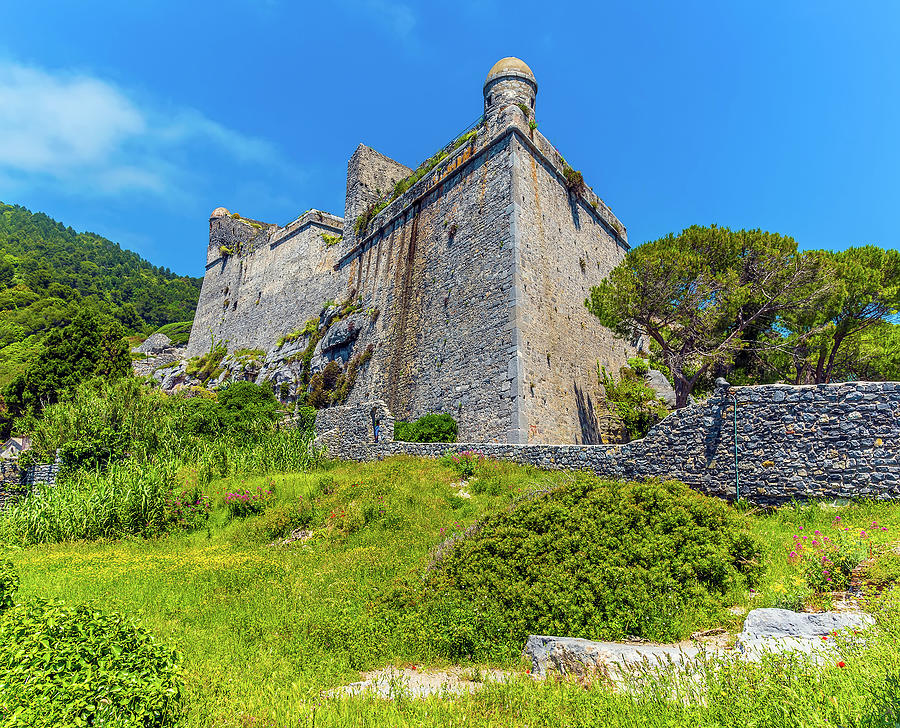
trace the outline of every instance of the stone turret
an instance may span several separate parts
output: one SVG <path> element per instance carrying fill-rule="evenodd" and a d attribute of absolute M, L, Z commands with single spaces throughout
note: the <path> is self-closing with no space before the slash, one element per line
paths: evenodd
<path fill-rule="evenodd" d="M 520 59 L 513 57 L 508 57 L 500 60 L 493 66 L 488 74 L 483 87 L 484 101 L 484 115 L 486 120 L 490 120 L 498 115 L 504 109 L 513 104 L 517 105 L 521 104 L 530 109 L 533 116 L 537 91 L 537 83 L 534 75 L 530 68 Z"/>

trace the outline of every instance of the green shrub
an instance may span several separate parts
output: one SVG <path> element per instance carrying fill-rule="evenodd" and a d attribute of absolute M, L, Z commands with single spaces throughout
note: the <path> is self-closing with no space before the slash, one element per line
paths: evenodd
<path fill-rule="evenodd" d="M 446 466 L 454 470 L 458 476 L 465 478 L 473 477 L 486 460 L 485 456 L 481 453 L 469 450 L 460 452 L 451 452 L 445 453 L 440 460 L 441 464 Z"/>
<path fill-rule="evenodd" d="M 563 174 L 565 182 L 567 188 L 572 194 L 579 195 L 584 193 L 586 189 L 586 185 L 581 172 L 574 169 L 566 163 L 563 164 Z"/>
<path fill-rule="evenodd" d="M 193 322 L 191 321 L 185 321 L 166 324 L 158 329 L 155 333 L 160 333 L 169 337 L 174 346 L 185 346 L 188 342 Z"/>
<path fill-rule="evenodd" d="M 86 606 L 68 607 L 58 602 L 35 600 L 6 609 L 0 616 L 0 711 L 7 726 L 139 726 L 149 728 L 163 728 L 176 725 L 183 714 L 180 655 L 156 642 L 151 635 L 118 614 L 104 614 Z"/>
<path fill-rule="evenodd" d="M 230 518 L 244 517 L 263 513 L 274 500 L 274 493 L 270 490 L 263 490 L 260 486 L 255 490 L 243 490 L 226 493 L 224 502 Z"/>
<path fill-rule="evenodd" d="M 306 505 L 302 500 L 298 503 L 280 504 L 271 507 L 266 510 L 256 519 L 251 523 L 251 531 L 258 540 L 268 542 L 285 537 L 297 529 L 313 527 L 317 525 L 315 507 L 313 501 Z"/>
<path fill-rule="evenodd" d="M 451 415 L 444 413 L 429 413 L 412 422 L 396 421 L 394 427 L 394 439 L 399 441 L 428 443 L 441 442 L 455 442 L 458 431 L 457 423 Z"/>
<path fill-rule="evenodd" d="M 657 397 L 655 392 L 631 368 L 623 367 L 620 371 L 620 377 L 618 382 L 602 367 L 598 366 L 598 377 L 605 390 L 608 401 L 620 418 L 631 438 L 641 438 L 656 424 L 670 412 Z"/>
<path fill-rule="evenodd" d="M 19 587 L 19 580 L 18 573 L 14 565 L 8 560 L 0 560 L 0 613 L 14 605 L 14 596 Z"/>
<path fill-rule="evenodd" d="M 648 363 L 645 359 L 638 357 L 634 357 L 627 360 L 628 367 L 638 376 L 643 376 L 648 373 L 649 369 Z"/>
<path fill-rule="evenodd" d="M 479 495 L 499 496 L 504 493 L 504 488 L 499 477 L 495 476 L 489 477 L 483 476 L 475 479 L 470 485 L 471 490 L 474 494 Z"/>
<path fill-rule="evenodd" d="M 747 530 L 745 519 L 721 501 L 700 495 L 676 481 L 631 483 L 603 481 L 582 472 L 566 487 L 521 502 L 510 510 L 488 517 L 438 557 L 424 587 L 425 602 L 465 600 L 471 614 L 483 616 L 482 630 L 504 635 L 498 649 L 519 650 L 527 634 L 555 634 L 593 639 L 618 640 L 629 634 L 666 642 L 684 637 L 695 627 L 722 617 L 727 604 L 760 578 L 760 549 Z"/>
<path fill-rule="evenodd" d="M 227 353 L 227 348 L 223 345 L 217 345 L 209 352 L 205 354 L 191 358 L 188 362 L 186 368 L 186 373 L 196 377 L 201 380 L 204 384 L 210 380 L 218 377 L 222 370 L 220 365 Z"/>
<path fill-rule="evenodd" d="M 873 563 L 865 569 L 865 579 L 878 588 L 883 588 L 896 583 L 900 582 L 900 555 L 892 550 L 878 556 Z"/>

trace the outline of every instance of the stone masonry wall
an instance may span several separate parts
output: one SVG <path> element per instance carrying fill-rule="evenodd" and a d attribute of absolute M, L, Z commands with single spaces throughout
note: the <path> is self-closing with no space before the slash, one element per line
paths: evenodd
<path fill-rule="evenodd" d="M 519 435 L 510 442 L 548 442 L 582 444 L 601 444 L 604 434 L 616 429 L 605 403 L 605 393 L 598 380 L 597 363 L 616 373 L 635 352 L 626 341 L 616 338 L 583 305 L 591 290 L 623 259 L 627 249 L 623 227 L 613 228 L 589 202 L 593 196 L 570 193 L 561 174 L 562 158 L 538 132 L 515 135 L 513 174 L 513 201 L 516 219 L 517 280 L 515 285 L 516 337 L 520 375 L 519 404 Z M 512 107 L 515 115 L 523 113 L 518 107 Z"/>
<path fill-rule="evenodd" d="M 430 412 L 452 412 L 464 437 L 487 441 L 505 441 L 512 422 L 511 386 L 508 365 L 510 344 L 509 300 L 513 271 L 510 216 L 510 147 L 508 141 L 485 148 L 483 139 L 462 148 L 378 215 L 371 234 L 342 265 L 350 269 L 349 284 L 363 300 L 363 307 L 380 311 L 371 336 L 357 345 L 374 344 L 374 356 L 358 377 L 349 402 L 384 399 L 399 419 L 413 419 Z M 464 156 L 467 162 L 457 171 L 445 173 Z"/>
<path fill-rule="evenodd" d="M 246 349 L 272 350 L 280 337 L 302 327 L 306 320 L 318 317 L 325 301 L 341 299 L 345 296 L 346 275 L 334 267 L 341 254 L 342 244 L 328 245 L 321 235 L 341 236 L 343 219 L 312 209 L 284 228 L 269 226 L 259 230 L 229 217 L 212 219 L 209 259 L 187 350 L 188 357 L 209 351 L 213 339 L 227 344 L 229 350 Z M 222 254 L 222 248 L 232 250 L 232 254 Z"/>
<path fill-rule="evenodd" d="M 348 163 L 348 168 L 344 220 L 344 242 L 349 246 L 356 243 L 355 224 L 356 219 L 370 205 L 375 202 L 384 194 L 391 190 L 396 182 L 408 176 L 412 171 L 407 167 L 361 143 L 355 151 Z"/>
<path fill-rule="evenodd" d="M 702 492 L 731 500 L 737 495 L 759 504 L 778 504 L 794 499 L 823 498 L 900 498 L 900 382 L 875 383 L 859 382 L 808 386 L 769 385 L 753 387 L 721 387 L 705 402 L 677 411 L 653 428 L 645 438 L 623 445 L 523 445 L 488 443 L 421 444 L 396 442 L 343 444 L 336 451 L 358 460 L 378 459 L 391 455 L 403 454 L 436 457 L 447 451 L 476 450 L 490 457 L 551 469 L 590 470 L 602 476 L 632 479 L 657 477 L 677 479 Z M 734 401 L 737 405 L 737 483 L 735 477 Z M 336 434 L 335 419 L 330 420 L 332 443 Z"/>
<path fill-rule="evenodd" d="M 45 483 L 54 484 L 60 468 L 60 463 L 31 465 L 22 472 L 15 458 L 0 460 L 0 508 L 25 496 L 35 483 Z"/>

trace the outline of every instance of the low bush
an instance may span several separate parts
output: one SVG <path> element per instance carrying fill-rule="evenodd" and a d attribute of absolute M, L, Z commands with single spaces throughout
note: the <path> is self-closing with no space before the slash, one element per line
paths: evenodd
<path fill-rule="evenodd" d="M 886 526 L 881 526 L 874 520 L 868 530 L 845 526 L 840 516 L 835 516 L 829 528 L 804 532 L 804 527 L 800 525 L 788 548 L 788 561 L 794 564 L 801 572 L 809 589 L 818 594 L 835 591 L 842 591 L 848 588 L 852 571 L 868 556 L 872 556 L 871 533 L 876 530 L 887 530 Z"/>
<path fill-rule="evenodd" d="M 443 442 L 451 443 L 456 441 L 458 430 L 457 423 L 451 415 L 444 413 L 429 413 L 412 422 L 396 421 L 394 427 L 394 439 L 399 441 L 428 443 Z"/>
<path fill-rule="evenodd" d="M 718 500 L 700 495 L 678 482 L 647 481 L 639 484 L 605 481 L 580 473 L 569 485 L 521 502 L 512 509 L 486 518 L 438 558 L 424 585 L 424 599 L 429 615 L 436 608 L 435 601 L 466 602 L 469 608 L 455 610 L 465 618 L 467 632 L 503 636 L 495 649 L 517 652 L 528 634 L 556 634 L 593 639 L 617 640 L 629 635 L 664 641 L 684 638 L 694 627 L 714 621 L 736 595 L 758 580 L 761 571 L 759 545 L 749 534 L 744 519 Z M 463 629 L 458 623 L 447 622 L 447 631 Z"/>
<path fill-rule="evenodd" d="M 236 518 L 262 514 L 274 499 L 274 493 L 270 490 L 263 490 L 261 486 L 254 491 L 244 490 L 226 493 L 224 503 L 230 518 Z"/>
<path fill-rule="evenodd" d="M 0 714 L 6 726 L 140 726 L 146 728 L 163 728 L 176 725 L 183 715 L 181 659 L 177 653 L 161 645 L 148 633 L 117 613 L 104 614 L 86 606 L 68 607 L 57 601 L 35 600 L 11 606 L 0 613 Z"/>
<path fill-rule="evenodd" d="M 485 463 L 486 459 L 482 453 L 474 451 L 463 451 L 458 453 L 448 452 L 440 459 L 441 464 L 451 468 L 459 477 L 468 478 L 474 476 Z"/>
<path fill-rule="evenodd" d="M 603 367 L 598 367 L 598 376 L 600 384 L 604 387 L 607 399 L 622 421 L 631 438 L 643 438 L 651 428 L 665 417 L 669 412 L 665 405 L 657 398 L 656 394 L 632 368 L 621 367 L 618 383 Z"/>
<path fill-rule="evenodd" d="M 285 537 L 297 529 L 310 528 L 319 525 L 314 501 L 307 504 L 301 500 L 297 503 L 275 505 L 265 510 L 261 516 L 253 521 L 251 525 L 251 531 L 256 540 L 268 542 Z"/>
<path fill-rule="evenodd" d="M 196 377 L 204 383 L 219 376 L 222 371 L 220 364 L 227 354 L 227 348 L 223 345 L 216 345 L 208 352 L 202 355 L 193 357 L 188 361 L 186 369 L 187 373 Z"/>
<path fill-rule="evenodd" d="M 8 560 L 0 560 L 0 612 L 14 605 L 14 596 L 18 589 L 19 585 L 19 580 L 18 573 L 13 563 Z"/>
<path fill-rule="evenodd" d="M 647 360 L 639 357 L 634 357 L 627 360 L 628 367 L 638 376 L 642 376 L 648 373 L 649 367 Z"/>

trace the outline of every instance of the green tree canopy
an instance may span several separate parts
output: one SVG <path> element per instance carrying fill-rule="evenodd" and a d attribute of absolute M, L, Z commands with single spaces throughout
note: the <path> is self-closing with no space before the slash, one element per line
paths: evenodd
<path fill-rule="evenodd" d="M 3 392 L 9 417 L 40 412 L 43 408 L 58 401 L 63 393 L 81 382 L 96 376 L 112 381 L 131 372 L 130 356 L 121 325 L 113 318 L 85 311 L 64 327 L 53 329 L 44 340 L 41 354 Z"/>
<path fill-rule="evenodd" d="M 643 331 L 661 348 L 662 358 L 671 371 L 676 393 L 676 407 L 683 407 L 698 379 L 716 364 L 730 363 L 745 344 L 743 333 L 755 327 L 768 327 L 783 311 L 808 304 L 822 294 L 813 284 L 819 268 L 817 257 L 800 254 L 793 238 L 756 230 L 733 231 L 727 228 L 693 226 L 676 235 L 671 234 L 633 249 L 599 286 L 593 288 L 586 305 L 608 328 L 630 339 Z"/>
<path fill-rule="evenodd" d="M 863 336 L 868 331 L 882 334 L 884 345 L 893 340 L 893 331 L 884 319 L 900 311 L 900 252 L 870 246 L 852 247 L 840 252 L 821 251 L 814 253 L 820 263 L 821 276 L 813 285 L 820 286 L 822 293 L 816 300 L 816 305 L 792 308 L 782 311 L 767 341 L 774 352 L 765 359 L 782 376 L 797 383 L 826 383 L 837 377 L 845 378 L 862 375 L 863 370 L 875 376 L 874 360 L 889 352 L 876 353 L 879 337 Z M 881 366 L 886 375 L 890 370 L 884 359 Z"/>

